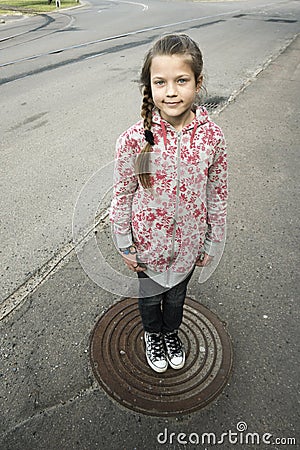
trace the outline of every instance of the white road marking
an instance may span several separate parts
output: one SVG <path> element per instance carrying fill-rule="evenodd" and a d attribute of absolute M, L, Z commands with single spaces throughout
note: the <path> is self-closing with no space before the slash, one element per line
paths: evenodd
<path fill-rule="evenodd" d="M 99 56 L 102 56 L 108 53 L 106 52 L 100 52 L 100 53 L 90 56 L 86 57 L 85 60 L 87 60 L 95 58 Z"/>
<path fill-rule="evenodd" d="M 143 7 L 143 11 L 147 11 L 149 8 L 148 6 L 142 3 L 129 1 L 123 0 L 108 0 L 112 2 L 123 3 L 135 5 Z"/>

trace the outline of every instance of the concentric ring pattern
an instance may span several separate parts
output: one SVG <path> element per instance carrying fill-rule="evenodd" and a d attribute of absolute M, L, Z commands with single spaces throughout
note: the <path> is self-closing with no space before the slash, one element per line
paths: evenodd
<path fill-rule="evenodd" d="M 181 336 L 184 343 L 187 357 L 185 367 L 179 370 L 168 369 L 165 373 L 159 374 L 153 371 L 147 364 L 145 356 L 142 326 L 136 299 L 126 298 L 115 304 L 100 318 L 93 331 L 91 340 L 90 353 L 92 368 L 98 382 L 110 396 L 125 407 L 144 414 L 156 416 L 177 416 L 189 413 L 203 408 L 221 393 L 229 378 L 232 367 L 232 347 L 230 338 L 222 322 L 208 309 L 196 301 L 186 297 L 183 323 L 180 330 Z"/>

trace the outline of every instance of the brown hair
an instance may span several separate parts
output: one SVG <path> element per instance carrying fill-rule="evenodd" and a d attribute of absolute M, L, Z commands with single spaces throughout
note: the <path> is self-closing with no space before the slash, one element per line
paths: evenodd
<path fill-rule="evenodd" d="M 172 34 L 161 37 L 147 53 L 145 57 L 140 76 L 140 80 L 143 96 L 141 112 L 145 133 L 146 145 L 138 156 L 136 164 L 136 167 L 140 182 L 145 189 L 151 187 L 149 168 L 149 154 L 154 144 L 154 138 L 151 130 L 152 126 L 152 111 L 154 107 L 154 103 L 152 98 L 151 83 L 151 79 L 150 75 L 152 59 L 156 56 L 181 54 L 182 55 L 191 56 L 188 60 L 195 76 L 195 81 L 197 85 L 203 69 L 203 60 L 201 51 L 197 43 L 188 36 L 184 34 Z"/>

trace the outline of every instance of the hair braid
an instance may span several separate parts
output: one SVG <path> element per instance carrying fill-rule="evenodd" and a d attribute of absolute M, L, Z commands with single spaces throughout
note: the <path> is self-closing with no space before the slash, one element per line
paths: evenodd
<path fill-rule="evenodd" d="M 141 115 L 144 120 L 144 124 L 145 136 L 146 140 L 150 145 L 154 145 L 154 139 L 153 134 L 151 130 L 152 126 L 152 112 L 154 105 L 151 95 L 151 88 L 145 86 L 143 92 L 144 95 L 143 98 L 142 108 Z"/>
<path fill-rule="evenodd" d="M 143 90 L 143 99 L 141 111 L 141 115 L 143 119 L 145 138 L 147 143 L 137 158 L 136 165 L 136 170 L 143 188 L 147 188 L 151 187 L 151 183 L 149 167 L 149 155 L 154 144 L 154 139 L 152 131 L 152 112 L 154 105 L 151 88 L 151 66 L 153 58 L 156 56 L 169 55 L 167 56 L 180 55 L 187 58 L 186 61 L 190 65 L 195 77 L 195 84 L 202 83 L 203 60 L 201 51 L 197 43 L 187 35 L 183 34 L 171 34 L 163 36 L 154 43 L 145 56 L 140 76 L 140 85 Z"/>
<path fill-rule="evenodd" d="M 137 172 L 141 183 L 144 188 L 148 188 L 151 187 L 149 167 L 149 154 L 154 144 L 154 137 L 151 129 L 152 127 L 152 112 L 154 105 L 152 98 L 151 92 L 151 88 L 145 86 L 143 90 L 143 99 L 141 111 L 141 115 L 143 119 L 144 130 L 147 143 L 141 152 L 138 156 L 136 165 L 137 167 Z"/>

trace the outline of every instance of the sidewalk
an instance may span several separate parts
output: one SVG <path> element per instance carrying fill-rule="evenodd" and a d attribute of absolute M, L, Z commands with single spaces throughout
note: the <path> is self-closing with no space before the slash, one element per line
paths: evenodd
<path fill-rule="evenodd" d="M 249 433 L 272 434 L 273 449 L 296 448 L 296 445 L 283 445 L 290 438 L 300 439 L 297 393 L 299 386 L 297 344 L 299 340 L 298 324 L 299 314 L 298 246 L 299 238 L 299 197 L 296 183 L 299 173 L 300 38 L 298 37 L 245 91 L 216 118 L 227 136 L 230 159 L 230 194 L 227 243 L 224 255 L 217 270 L 205 284 L 200 285 L 194 273 L 188 295 L 199 300 L 227 323 L 234 347 L 234 370 L 230 383 L 219 397 L 205 409 L 177 419 L 147 417 L 120 407 L 99 388 L 90 370 L 88 349 L 90 334 L 99 316 L 120 298 L 102 290 L 86 276 L 75 255 L 17 309 L 0 322 L 1 364 L 0 375 L 1 385 L 1 450 L 126 450 L 187 449 L 206 448 L 195 443 L 196 434 L 214 433 L 219 440 L 223 432 L 237 433 L 237 422 L 246 422 Z M 246 445 L 228 440 L 228 435 L 222 444 L 212 446 L 218 449 L 244 449 Z M 179 433 L 184 433 L 194 444 L 182 444 L 177 441 Z M 166 444 L 157 443 L 158 433 L 166 433 Z M 265 449 L 271 446 L 262 443 L 248 448 Z M 286 438 L 279 445 L 275 438 Z"/>

